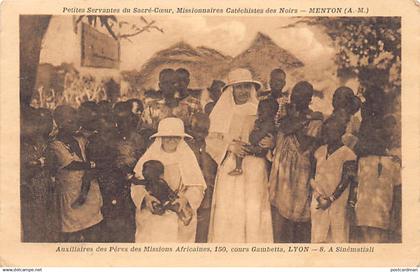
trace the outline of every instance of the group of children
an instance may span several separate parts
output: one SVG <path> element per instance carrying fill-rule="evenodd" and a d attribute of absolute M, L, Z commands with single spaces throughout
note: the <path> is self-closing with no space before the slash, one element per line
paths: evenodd
<path fill-rule="evenodd" d="M 309 108 L 312 87 L 304 82 L 298 82 L 293 89 L 291 96 L 291 104 L 286 107 L 287 113 L 284 117 L 280 118 L 274 159 L 270 177 L 270 187 L 272 203 L 278 216 L 278 221 L 273 215 L 273 226 L 280 232 L 274 241 L 283 242 L 343 243 L 348 242 L 392 242 L 401 241 L 401 182 L 399 144 L 395 142 L 396 120 L 392 115 L 386 115 L 385 101 L 386 97 L 384 90 L 376 86 L 368 86 L 363 94 L 364 102 L 348 87 L 340 87 L 333 93 L 333 113 L 323 122 L 321 113 L 312 112 Z M 359 131 L 354 130 L 358 120 L 355 115 L 360 109 L 362 118 Z M 306 236 L 310 225 L 310 237 Z M 399 214 L 399 219 L 395 219 L 395 214 Z"/>
<path fill-rule="evenodd" d="M 145 186 L 146 190 L 158 200 L 153 209 L 156 214 L 162 214 L 167 210 L 174 211 L 187 226 L 193 217 L 191 208 L 177 206 L 178 192 L 171 189 L 163 178 L 164 167 L 160 161 L 152 160 L 144 163 L 141 181 L 137 179 L 133 170 L 137 162 L 151 144 L 150 136 L 156 132 L 158 121 L 169 116 L 179 117 L 184 122 L 187 132 L 193 138 L 184 140 L 194 153 L 207 186 L 204 197 L 197 211 L 196 242 L 207 242 L 213 191 L 218 165 L 206 151 L 206 139 L 210 125 L 209 115 L 223 88 L 223 82 L 215 80 L 209 89 L 212 99 L 205 107 L 197 106 L 199 100 L 193 90 L 188 89 L 189 75 L 183 70 L 164 69 L 160 76 L 160 90 L 153 101 L 133 99 L 113 104 L 107 101 L 82 103 L 78 110 L 66 105 L 58 106 L 53 113 L 43 109 L 23 108 L 21 116 L 21 166 L 22 240 L 29 242 L 133 242 L 136 230 L 134 204 L 130 194 L 132 184 Z M 270 91 L 259 102 L 256 122 L 245 147 L 247 155 L 266 158 L 269 171 L 269 191 L 272 208 L 274 242 L 398 242 L 401 238 L 401 193 L 399 144 L 393 136 L 396 120 L 391 115 L 387 115 L 384 107 L 386 96 L 383 90 L 373 85 L 366 89 L 363 102 L 347 87 L 338 87 L 333 96 L 333 112 L 324 122 L 322 113 L 312 111 L 309 106 L 314 92 L 312 85 L 305 81 L 298 82 L 292 89 L 290 95 L 283 90 L 286 75 L 282 69 L 274 69 L 270 77 Z M 242 175 L 242 157 L 237 156 L 235 168 L 228 175 Z M 354 132 L 355 115 L 360 109 L 362 120 L 358 132 Z M 261 147 L 261 140 L 268 137 L 272 139 L 271 148 Z M 184 76 L 185 84 L 174 83 L 177 73 Z"/>
<path fill-rule="evenodd" d="M 181 209 L 172 203 L 178 196 L 162 178 L 163 166 L 160 161 L 149 161 L 143 170 L 144 180 L 135 179 L 133 168 L 152 142 L 151 137 L 157 130 L 153 123 L 147 123 L 144 113 L 143 101 L 135 98 L 113 104 L 107 101 L 96 102 L 92 101 L 83 102 L 77 110 L 67 105 L 58 106 L 53 112 L 45 109 L 28 107 L 22 108 L 21 141 L 22 148 L 21 165 L 22 240 L 28 242 L 134 242 L 135 232 L 135 207 L 130 194 L 132 184 L 143 184 L 163 205 L 156 205 L 156 213 L 163 213 L 167 208 L 177 212 L 187 226 L 192 218 L 192 209 Z M 188 141 L 200 165 L 206 165 L 202 168 L 213 170 L 204 171 L 205 180 L 212 186 L 217 166 L 203 149 L 204 140 L 208 132 L 209 119 L 207 115 L 201 112 L 197 112 L 189 117 L 190 123 L 188 127 L 194 138 Z M 206 199 L 203 203 L 203 215 L 199 221 L 208 221 L 211 191 L 207 190 Z M 197 240 L 206 239 L 205 230 L 197 233 Z"/>

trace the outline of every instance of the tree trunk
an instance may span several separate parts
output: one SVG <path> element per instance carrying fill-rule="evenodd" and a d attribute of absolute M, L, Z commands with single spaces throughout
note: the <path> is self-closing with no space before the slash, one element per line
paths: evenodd
<path fill-rule="evenodd" d="M 37 72 L 42 44 L 43 38 L 47 30 L 51 17 L 44 15 L 40 16 L 36 15 L 21 15 L 19 19 L 20 25 L 20 98 L 21 106 L 27 106 L 30 104 L 36 81 Z"/>

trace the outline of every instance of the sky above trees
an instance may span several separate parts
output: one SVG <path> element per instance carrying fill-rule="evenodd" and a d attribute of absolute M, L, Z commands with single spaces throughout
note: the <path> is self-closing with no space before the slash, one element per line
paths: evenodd
<path fill-rule="evenodd" d="M 173 16 L 160 17 L 156 16 L 148 16 L 146 20 L 156 20 L 156 25 L 164 29 L 164 33 L 156 31 L 144 32 L 137 36 L 121 41 L 121 70 L 140 69 L 141 65 L 156 52 L 166 48 L 180 41 L 186 42 L 193 46 L 204 46 L 216 49 L 225 54 L 234 56 L 246 49 L 254 38 L 257 32 L 262 32 L 270 36 L 278 45 L 294 54 L 306 64 L 324 69 L 332 64 L 335 52 L 327 35 L 317 26 L 311 27 L 302 25 L 292 28 L 282 28 L 282 26 L 292 23 L 295 19 L 288 17 L 247 17 L 209 16 L 205 17 Z M 74 38 L 71 16 L 54 16 L 44 40 L 41 56 L 41 62 L 47 62 L 58 65 L 64 62 L 72 62 L 76 57 L 71 46 L 65 47 L 66 44 L 71 45 Z M 136 16 L 118 17 L 119 20 L 135 24 L 140 22 L 140 18 Z"/>

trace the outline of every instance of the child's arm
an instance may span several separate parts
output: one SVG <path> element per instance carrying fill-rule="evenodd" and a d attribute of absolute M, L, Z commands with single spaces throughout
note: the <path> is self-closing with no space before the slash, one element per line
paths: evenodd
<path fill-rule="evenodd" d="M 82 195 L 86 197 L 91 185 L 91 181 L 95 178 L 96 174 L 96 171 L 94 170 L 87 170 L 82 178 L 82 180 L 81 195 Z"/>
<path fill-rule="evenodd" d="M 268 134 L 264 131 L 255 127 L 251 132 L 249 136 L 249 141 L 251 144 L 252 145 L 256 146 L 260 143 L 258 142 Z"/>
<path fill-rule="evenodd" d="M 330 207 L 333 202 L 337 199 L 341 197 L 342 194 L 347 188 L 355 179 L 357 171 L 357 169 L 356 171 L 357 165 L 355 161 L 346 161 L 343 165 L 342 177 L 340 182 L 337 186 L 335 190 L 330 196 L 326 197 L 321 197 L 317 199 L 319 203 L 318 208 L 325 210 Z"/>
<path fill-rule="evenodd" d="M 71 207 L 73 208 L 77 208 L 83 205 L 85 202 L 90 189 L 92 180 L 95 179 L 98 174 L 98 171 L 94 168 L 96 168 L 96 164 L 92 161 L 82 161 L 84 162 L 76 161 L 72 161 L 70 164 L 65 167 L 66 170 L 70 170 L 74 171 L 81 170 L 85 170 L 84 174 L 82 178 L 82 182 L 80 191 L 79 195 L 76 200 L 72 203 Z M 88 148 L 87 151 L 88 157 L 90 153 Z"/>
<path fill-rule="evenodd" d="M 92 180 L 96 177 L 97 173 L 98 172 L 94 169 L 93 169 L 85 172 L 82 178 L 82 182 L 81 189 L 80 193 L 78 197 L 72 204 L 72 208 L 77 208 L 83 205 L 85 202 L 90 189 Z"/>
<path fill-rule="evenodd" d="M 141 179 L 141 180 L 136 177 L 135 176 L 131 174 L 127 174 L 127 177 L 129 181 L 131 181 L 132 184 L 136 185 L 140 185 L 147 186 L 148 184 L 147 180 L 143 179 Z"/>
<path fill-rule="evenodd" d="M 46 152 L 46 167 L 52 177 L 55 177 L 59 167 L 58 165 L 58 161 L 56 153 L 55 153 L 53 148 L 50 146 L 48 146 Z"/>
<path fill-rule="evenodd" d="M 311 161 L 310 168 L 311 166 L 310 173 L 310 179 L 315 179 L 316 171 L 317 160 L 316 159 L 314 155 L 315 154 L 311 154 L 311 158 L 310 163 Z"/>
<path fill-rule="evenodd" d="M 357 166 L 356 161 L 346 161 L 343 165 L 342 175 L 341 180 L 339 184 L 336 188 L 333 194 L 329 197 L 331 201 L 337 200 L 350 184 L 353 184 L 353 187 L 356 181 L 357 171 Z"/>
<path fill-rule="evenodd" d="M 350 207 L 354 208 L 356 204 L 357 200 L 357 196 L 358 182 L 357 178 L 354 178 L 350 183 L 350 189 L 348 203 Z"/>
<path fill-rule="evenodd" d="M 315 179 L 316 171 L 316 167 L 317 161 L 313 154 L 312 153 L 312 157 L 310 161 L 311 162 L 310 167 L 310 184 L 309 189 L 308 196 L 309 204 L 313 194 L 314 189 L 314 187 L 313 189 Z"/>
<path fill-rule="evenodd" d="M 164 213 L 164 209 L 162 208 L 162 204 L 159 199 L 152 195 L 150 191 L 150 181 L 145 179 L 141 179 L 137 178 L 133 172 L 127 175 L 127 180 L 131 182 L 132 186 L 131 187 L 131 197 L 135 205 L 139 209 L 143 209 L 141 208 L 146 207 L 150 212 L 154 214 L 161 215 Z"/>

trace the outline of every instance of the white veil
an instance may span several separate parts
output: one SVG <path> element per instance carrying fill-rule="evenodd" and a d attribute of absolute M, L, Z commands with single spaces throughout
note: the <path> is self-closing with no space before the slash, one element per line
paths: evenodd
<path fill-rule="evenodd" d="M 167 153 L 162 150 L 161 145 L 161 138 L 157 137 L 154 142 L 147 150 L 137 163 L 134 169 L 137 178 L 143 178 L 142 171 L 144 163 L 149 160 L 159 160 L 164 164 L 177 163 L 179 164 L 183 185 L 188 186 L 202 186 L 206 189 L 206 184 L 199 165 L 198 164 L 196 157 L 194 153 L 188 145 L 183 139 L 179 143 L 176 152 L 172 153 Z"/>
<path fill-rule="evenodd" d="M 229 142 L 229 131 L 231 124 L 234 115 L 249 116 L 257 116 L 258 101 L 255 87 L 251 92 L 249 101 L 244 104 L 238 105 L 235 103 L 233 95 L 233 89 L 231 85 L 225 89 L 210 115 L 210 122 L 209 135 L 206 139 L 207 147 L 207 151 L 218 164 L 220 164 L 226 152 Z"/>
<path fill-rule="evenodd" d="M 255 86 L 251 92 L 250 98 L 248 102 L 244 104 L 240 105 L 235 104 L 233 96 L 233 89 L 231 85 L 225 89 L 210 115 L 210 124 L 209 133 L 215 132 L 224 134 L 229 131 L 230 123 L 232 120 L 232 116 L 235 114 L 247 116 L 248 115 L 257 115 L 258 101 Z"/>

